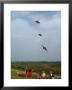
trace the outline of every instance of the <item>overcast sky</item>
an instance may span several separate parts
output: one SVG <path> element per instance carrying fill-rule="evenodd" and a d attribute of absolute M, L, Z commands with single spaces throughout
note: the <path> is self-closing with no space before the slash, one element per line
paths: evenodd
<path fill-rule="evenodd" d="M 11 60 L 14 61 L 60 61 L 61 59 L 61 12 L 59 11 L 12 11 L 11 14 Z M 43 45 L 49 50 L 47 51 L 46 51 L 43 49 L 41 45 Z M 39 24 L 34 21 L 39 20 L 40 23 Z M 42 36 L 37 35 L 39 34 L 42 34 Z"/>

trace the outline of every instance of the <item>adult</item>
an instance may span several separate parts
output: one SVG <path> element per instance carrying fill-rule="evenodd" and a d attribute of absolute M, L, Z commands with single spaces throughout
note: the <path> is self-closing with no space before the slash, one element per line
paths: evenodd
<path fill-rule="evenodd" d="M 28 74 L 28 78 L 32 78 L 32 71 L 33 70 L 29 69 Z"/>

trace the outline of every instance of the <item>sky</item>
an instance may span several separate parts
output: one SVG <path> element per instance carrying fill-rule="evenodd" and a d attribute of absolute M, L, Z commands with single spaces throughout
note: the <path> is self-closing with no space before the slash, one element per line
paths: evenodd
<path fill-rule="evenodd" d="M 11 60 L 14 61 L 61 61 L 61 12 L 59 11 L 11 11 Z M 44 50 L 42 46 L 42 45 L 46 47 L 47 49 L 47 51 Z M 38 20 L 41 23 L 35 23 L 37 22 L 34 22 Z M 37 35 L 39 34 L 42 34 L 42 36 Z"/>

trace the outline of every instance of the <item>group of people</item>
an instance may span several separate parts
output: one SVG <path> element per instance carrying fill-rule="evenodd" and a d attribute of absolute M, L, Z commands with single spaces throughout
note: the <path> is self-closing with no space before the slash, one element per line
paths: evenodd
<path fill-rule="evenodd" d="M 41 79 L 45 79 L 49 78 L 50 79 L 54 79 L 55 77 L 52 71 L 50 73 L 48 77 L 44 71 L 43 72 L 38 74 L 34 76 L 33 77 L 33 73 L 31 69 L 27 69 L 25 70 L 26 74 L 26 78 L 31 78 L 29 79 L 34 78 Z"/>
<path fill-rule="evenodd" d="M 55 77 L 53 73 L 51 71 L 49 75 L 45 75 L 47 74 L 43 71 L 43 72 L 37 75 L 37 79 L 45 79 L 49 78 L 50 79 L 54 79 Z"/>

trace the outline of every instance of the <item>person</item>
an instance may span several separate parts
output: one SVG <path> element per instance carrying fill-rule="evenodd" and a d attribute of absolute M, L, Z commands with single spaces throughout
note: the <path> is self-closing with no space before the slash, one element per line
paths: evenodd
<path fill-rule="evenodd" d="M 50 75 L 50 79 L 54 79 L 55 78 L 53 72 L 51 70 Z"/>
<path fill-rule="evenodd" d="M 37 79 L 42 79 L 41 73 L 37 75 Z"/>
<path fill-rule="evenodd" d="M 26 79 L 28 75 L 28 70 L 27 65 L 25 71 L 26 75 Z"/>
<path fill-rule="evenodd" d="M 29 69 L 28 74 L 28 78 L 32 78 L 32 71 L 33 70 Z"/>
<path fill-rule="evenodd" d="M 24 77 L 24 73 L 22 72 L 21 71 L 18 75 L 18 76 L 23 77 Z"/>
<path fill-rule="evenodd" d="M 43 80 L 45 77 L 46 79 L 46 74 L 43 70 L 42 75 Z"/>

